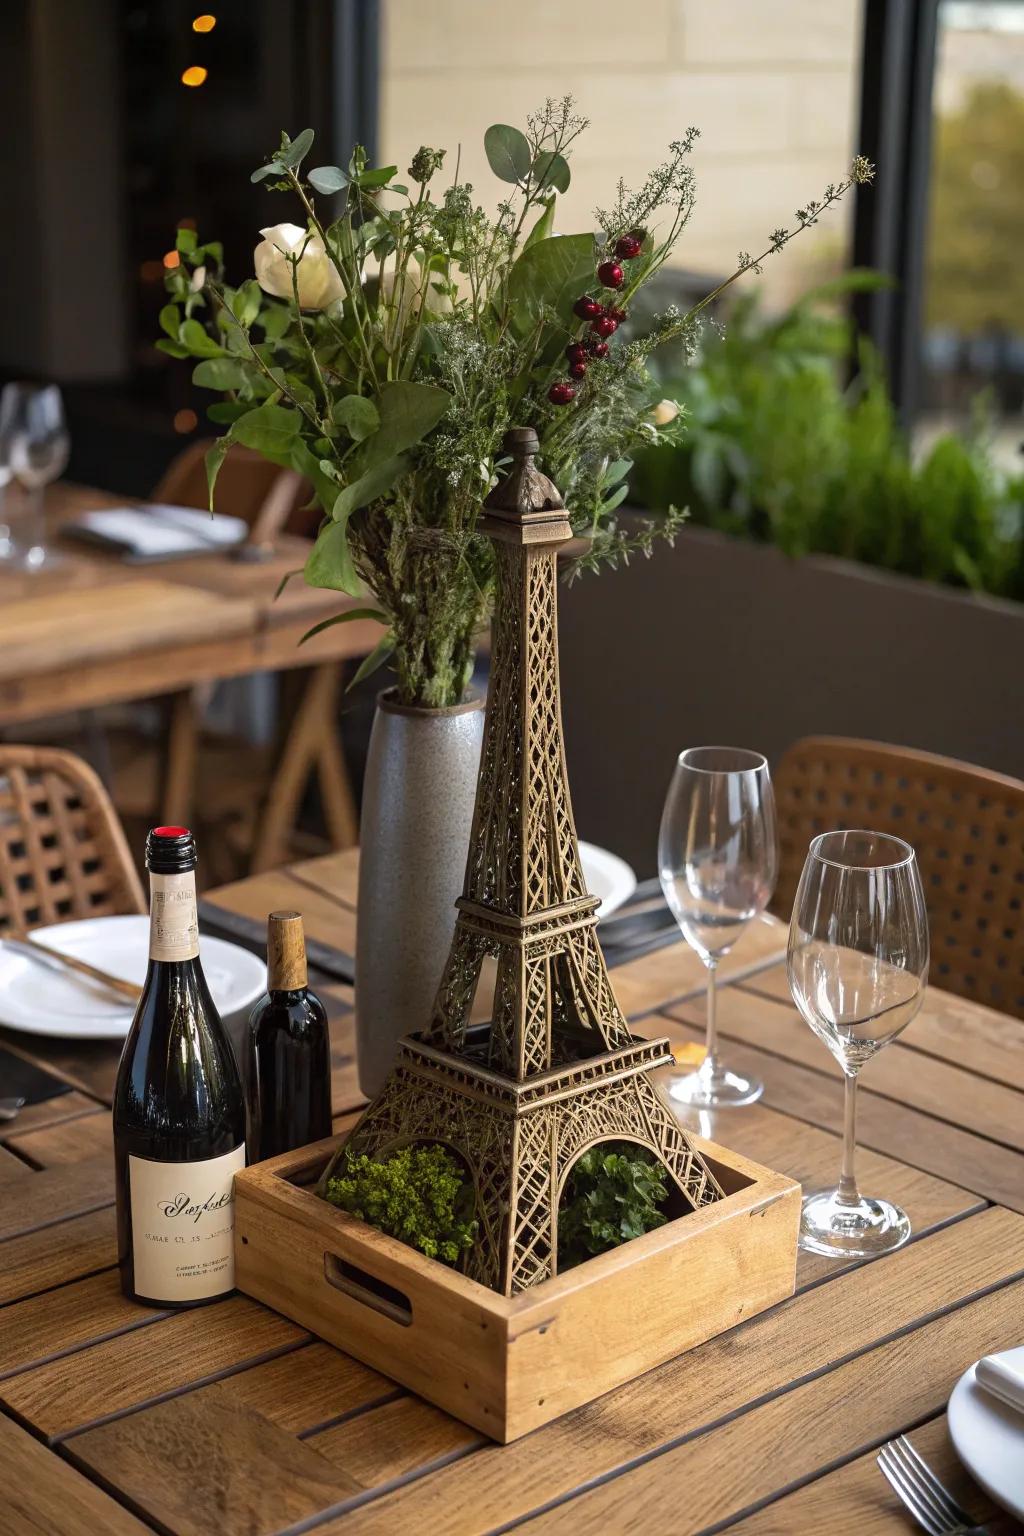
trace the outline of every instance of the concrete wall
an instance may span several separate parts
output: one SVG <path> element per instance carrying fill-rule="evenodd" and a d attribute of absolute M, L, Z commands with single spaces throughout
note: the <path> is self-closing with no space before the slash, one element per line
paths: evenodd
<path fill-rule="evenodd" d="M 792 225 L 794 210 L 842 176 L 854 151 L 862 0 L 647 0 L 633 7 L 614 0 L 520 0 L 514 7 L 492 0 L 384 0 L 381 145 L 383 159 L 405 168 L 420 142 L 463 152 L 461 176 L 473 182 L 485 203 L 496 201 L 497 186 L 483 156 L 482 133 L 493 122 L 519 123 L 547 98 L 572 92 L 591 124 L 572 156 L 573 181 L 558 222 L 562 232 L 592 227 L 592 209 L 608 203 L 618 176 L 636 185 L 691 122 L 702 129 L 695 156 L 700 201 L 676 257 L 685 268 L 722 276 L 733 268 L 738 250 L 761 251 L 772 228 Z M 775 303 L 843 264 L 851 204 L 768 263 L 761 283 Z"/>

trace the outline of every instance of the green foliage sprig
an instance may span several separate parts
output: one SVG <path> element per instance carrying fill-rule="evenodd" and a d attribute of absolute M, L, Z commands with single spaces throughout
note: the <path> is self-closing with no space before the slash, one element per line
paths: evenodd
<path fill-rule="evenodd" d="M 570 1173 L 558 1216 L 558 1265 L 560 1272 L 664 1224 L 668 1218 L 663 1208 L 669 1194 L 667 1171 L 653 1156 L 632 1143 L 618 1142 L 591 1149 L 579 1158 Z"/>
<path fill-rule="evenodd" d="M 620 183 L 611 208 L 597 211 L 598 232 L 555 234 L 557 199 L 569 186 L 571 149 L 587 125 L 567 96 L 529 116 L 524 130 L 503 123 L 488 128 L 484 143 L 490 169 L 508 190 L 492 217 L 458 174 L 437 191 L 445 150 L 424 146 L 413 156 L 403 184 L 397 165 L 372 167 L 359 147 L 348 165 L 304 167 L 313 144 L 312 129 L 288 137 L 251 179 L 288 196 L 301 223 L 268 227 L 255 256 L 256 275 L 234 287 L 225 280 L 221 247 L 179 230 L 180 265 L 166 275 L 169 301 L 160 314 L 162 351 L 196 360 L 193 382 L 225 396 L 208 413 L 227 430 L 207 458 L 211 495 L 229 443 L 239 443 L 309 477 L 325 520 L 304 572 L 311 584 L 374 600 L 370 611 L 386 625 L 386 634 L 355 680 L 392 658 L 402 702 L 442 708 L 460 701 L 471 669 L 475 633 L 488 617 L 494 582 L 493 551 L 475 529 L 481 504 L 495 478 L 501 440 L 509 424 L 535 427 L 545 468 L 562 490 L 576 530 L 591 540 L 585 568 L 644 552 L 675 523 L 653 523 L 639 536 L 620 527 L 617 518 L 636 449 L 671 440 L 678 429 L 652 417 L 658 387 L 646 364 L 654 348 L 692 349 L 704 306 L 757 263 L 742 255 L 735 273 L 686 315 L 671 309 L 587 365 L 569 405 L 549 399 L 550 386 L 566 371 L 565 348 L 589 334 L 572 306 L 585 294 L 624 309 L 671 255 L 694 206 L 695 182 L 690 157 L 698 130 L 690 128 L 635 192 Z M 858 159 L 846 180 L 798 213 L 795 231 L 775 231 L 766 257 L 873 171 Z M 625 234 L 641 241 L 621 290 L 603 290 L 595 270 Z"/>
<path fill-rule="evenodd" d="M 854 273 L 807 294 L 785 314 L 766 319 L 751 294 L 735 305 L 723 334 L 706 337 L 701 356 L 686 370 L 665 374 L 662 387 L 680 401 L 688 429 L 675 445 L 639 456 L 633 486 L 641 504 L 656 509 L 687 501 L 694 522 L 735 535 L 775 543 L 788 554 L 826 553 L 949 584 L 1024 600 L 1024 475 L 1002 475 L 986 450 L 982 420 L 968 437 L 943 436 L 916 462 L 898 423 L 878 360 L 862 343 L 860 376 L 848 387 L 841 376 L 852 340 L 850 322 L 833 308 L 834 300 L 879 281 L 871 273 Z"/>
<path fill-rule="evenodd" d="M 477 1223 L 473 1216 L 473 1191 L 460 1164 L 442 1145 L 411 1145 L 378 1160 L 365 1156 L 345 1158 L 341 1172 L 329 1178 L 323 1198 L 380 1230 L 423 1252 L 427 1256 L 453 1266 L 476 1239 Z"/>

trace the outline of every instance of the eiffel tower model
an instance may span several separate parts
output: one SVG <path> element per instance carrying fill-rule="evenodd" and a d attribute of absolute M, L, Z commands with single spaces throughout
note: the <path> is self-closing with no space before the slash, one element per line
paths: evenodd
<path fill-rule="evenodd" d="M 683 1198 L 683 1210 L 721 1198 L 721 1188 L 653 1089 L 648 1072 L 671 1061 L 668 1041 L 634 1039 L 614 996 L 596 934 L 598 900 L 585 890 L 568 787 L 562 737 L 556 634 L 557 549 L 573 536 L 560 494 L 532 462 L 539 445 L 533 430 L 517 428 L 505 435 L 511 470 L 486 501 L 482 528 L 495 542 L 498 574 L 491 681 L 467 872 L 453 940 L 430 1021 L 423 1032 L 403 1038 L 392 1073 L 345 1145 L 355 1155 L 380 1156 L 409 1143 L 442 1142 L 455 1152 L 473 1177 L 478 1238 L 465 1257 L 465 1273 L 501 1294 L 513 1295 L 558 1273 L 557 1212 L 567 1176 L 578 1155 L 599 1142 L 622 1139 L 640 1144 L 658 1157 Z M 485 956 L 497 959 L 492 1021 L 482 1031 L 468 1022 Z"/>

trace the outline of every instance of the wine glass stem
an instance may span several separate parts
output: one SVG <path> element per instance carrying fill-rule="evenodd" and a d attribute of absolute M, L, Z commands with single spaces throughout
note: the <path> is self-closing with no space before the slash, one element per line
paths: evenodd
<path fill-rule="evenodd" d="M 706 1036 L 706 1048 L 705 1065 L 710 1068 L 716 1067 L 718 1062 L 717 1043 L 716 992 L 716 961 L 711 960 L 708 965 Z"/>
<path fill-rule="evenodd" d="M 855 1172 L 856 1125 L 856 1100 L 857 1076 L 846 1074 L 844 1078 L 844 1127 L 842 1165 L 838 1193 L 839 1202 L 843 1204 L 856 1205 L 860 1201 Z"/>

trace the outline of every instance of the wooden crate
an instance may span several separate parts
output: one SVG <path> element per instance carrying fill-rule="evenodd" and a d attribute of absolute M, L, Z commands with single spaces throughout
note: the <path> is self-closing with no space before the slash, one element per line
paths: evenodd
<path fill-rule="evenodd" d="M 242 1290 L 497 1440 L 506 1443 L 631 1379 L 793 1294 L 801 1186 L 716 1144 L 694 1137 L 727 1196 L 511 1298 L 505 1298 L 317 1198 L 312 1187 L 341 1138 L 336 1137 L 245 1169 L 235 1180 L 236 1284 Z"/>

